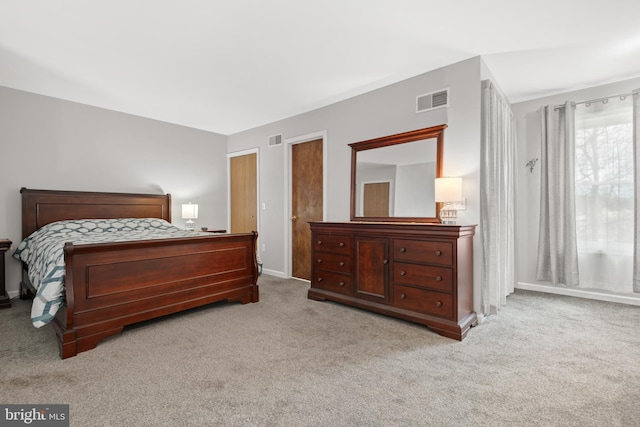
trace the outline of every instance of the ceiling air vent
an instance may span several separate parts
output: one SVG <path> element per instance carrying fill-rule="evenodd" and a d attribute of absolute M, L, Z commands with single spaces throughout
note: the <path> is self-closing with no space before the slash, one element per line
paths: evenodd
<path fill-rule="evenodd" d="M 448 107 L 448 89 L 443 89 L 438 91 L 428 93 L 420 95 L 416 97 L 416 113 L 419 113 L 432 110 L 437 108 Z"/>
<path fill-rule="evenodd" d="M 282 144 L 282 134 L 276 134 L 278 135 L 273 135 L 268 137 L 268 147 L 274 147 L 278 146 Z"/>

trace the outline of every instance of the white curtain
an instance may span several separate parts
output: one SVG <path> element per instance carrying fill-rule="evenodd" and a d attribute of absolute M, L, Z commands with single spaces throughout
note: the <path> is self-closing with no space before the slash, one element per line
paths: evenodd
<path fill-rule="evenodd" d="M 574 132 L 574 105 L 568 101 L 564 106 L 557 107 L 553 105 L 542 107 L 540 112 L 541 134 L 541 190 L 539 236 L 537 266 L 537 279 L 567 286 L 577 286 L 579 282 L 575 219 L 574 174 Z"/>
<path fill-rule="evenodd" d="M 516 155 L 515 121 L 509 104 L 490 81 L 486 80 L 482 82 L 481 192 L 480 207 L 481 208 L 480 231 L 482 236 L 483 250 L 481 291 L 483 314 L 488 315 L 496 312 L 499 307 L 506 304 L 506 296 L 514 292 L 515 280 L 515 221 L 514 213 L 516 204 L 515 191 L 517 184 L 515 171 Z"/>
<path fill-rule="evenodd" d="M 633 293 L 634 241 L 634 154 L 633 131 L 633 103 L 631 97 L 614 97 L 599 101 L 578 104 L 575 109 L 575 174 L 576 228 L 580 287 L 602 289 L 619 293 Z"/>
<path fill-rule="evenodd" d="M 633 109 L 633 130 L 634 160 L 634 182 L 635 186 L 634 197 L 635 201 L 634 208 L 634 259 L 633 288 L 633 292 L 640 293 L 640 204 L 640 90 L 635 90 L 632 95 Z"/>

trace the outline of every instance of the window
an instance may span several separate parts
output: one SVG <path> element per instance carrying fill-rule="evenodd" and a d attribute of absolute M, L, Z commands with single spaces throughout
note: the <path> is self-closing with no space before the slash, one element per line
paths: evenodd
<path fill-rule="evenodd" d="M 575 113 L 576 136 L 575 161 L 576 224 L 580 286 L 585 287 L 606 289 L 616 292 L 632 292 L 634 229 L 634 187 L 633 108 L 631 96 L 624 98 L 615 98 L 577 105 Z"/>

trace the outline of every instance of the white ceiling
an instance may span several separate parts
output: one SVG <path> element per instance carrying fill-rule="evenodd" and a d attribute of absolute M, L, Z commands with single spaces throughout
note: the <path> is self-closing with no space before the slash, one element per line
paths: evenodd
<path fill-rule="evenodd" d="M 0 85 L 215 132 L 230 134 L 321 107 L 480 54 L 512 103 L 557 93 L 640 76 L 640 0 L 532 0 L 225 0 L 0 0 Z"/>

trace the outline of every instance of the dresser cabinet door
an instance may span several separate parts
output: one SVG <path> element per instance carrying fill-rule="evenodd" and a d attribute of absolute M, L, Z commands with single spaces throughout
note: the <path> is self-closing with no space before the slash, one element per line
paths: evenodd
<path fill-rule="evenodd" d="M 356 271 L 355 290 L 358 297 L 365 299 L 383 302 L 389 301 L 388 280 L 388 251 L 389 243 L 388 239 L 380 238 L 357 237 L 355 240 L 356 248 Z"/>

